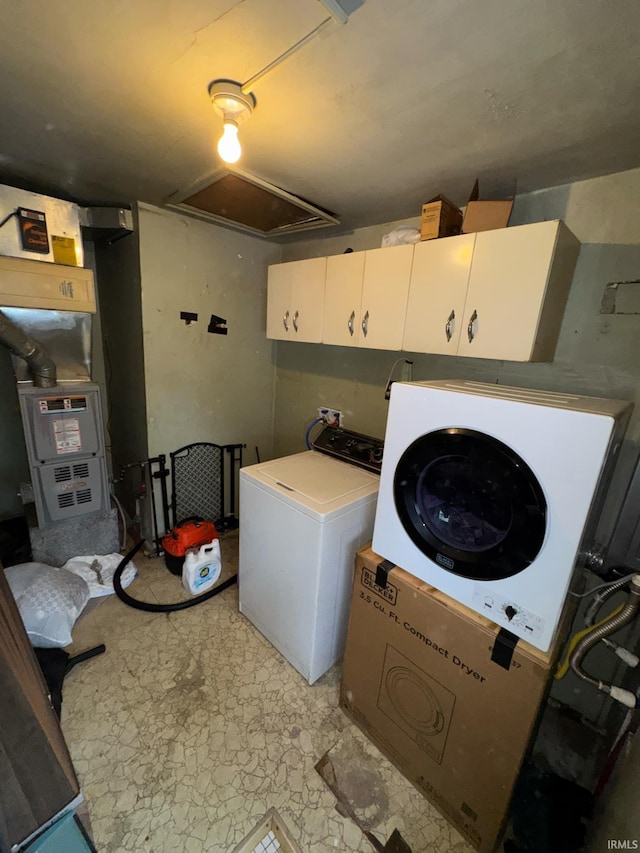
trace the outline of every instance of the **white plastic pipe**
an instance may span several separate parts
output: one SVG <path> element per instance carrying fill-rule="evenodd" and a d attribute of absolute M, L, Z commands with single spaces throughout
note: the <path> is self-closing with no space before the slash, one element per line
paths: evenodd
<path fill-rule="evenodd" d="M 610 693 L 611 698 L 630 708 L 635 708 L 637 704 L 637 697 L 633 692 L 615 686 L 611 686 Z"/>
<path fill-rule="evenodd" d="M 617 647 L 615 652 L 618 657 L 628 666 L 633 668 L 637 667 L 640 662 L 640 658 L 625 648 L 623 647 Z"/>

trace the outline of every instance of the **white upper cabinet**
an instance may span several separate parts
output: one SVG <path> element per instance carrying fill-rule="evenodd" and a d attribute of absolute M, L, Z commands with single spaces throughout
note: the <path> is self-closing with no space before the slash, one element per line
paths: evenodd
<path fill-rule="evenodd" d="M 320 342 L 322 338 L 322 333 L 325 299 L 326 257 L 322 257 L 296 262 L 293 278 L 293 288 L 291 324 L 293 332 L 293 339 L 306 342 Z"/>
<path fill-rule="evenodd" d="M 363 286 L 362 290 L 359 346 L 368 348 L 398 350 L 402 349 L 402 343 L 413 256 L 413 245 L 403 245 L 365 251 Z"/>
<path fill-rule="evenodd" d="M 458 354 L 472 357 L 524 361 L 544 361 L 552 359 L 580 246 L 578 240 L 561 221 L 555 220 L 478 233 L 476 237 L 459 345 Z"/>
<path fill-rule="evenodd" d="M 404 351 L 446 354 L 456 354 L 463 324 L 464 311 L 476 233 L 449 238 L 424 241 L 415 245 L 402 347 Z"/>
<path fill-rule="evenodd" d="M 329 344 L 397 350 L 401 349 L 414 246 L 406 245 L 331 256 L 327 260 L 324 325 L 322 342 Z"/>
<path fill-rule="evenodd" d="M 545 361 L 552 360 L 580 246 L 579 242 L 561 221 L 555 220 L 435 240 L 269 266 L 267 318 L 267 336 L 271 338 L 380 349 L 443 354 L 518 361 Z"/>
<path fill-rule="evenodd" d="M 291 323 L 292 282 L 293 263 L 284 263 L 269 266 L 268 272 L 267 323 L 266 333 L 267 337 L 273 339 L 290 339 Z"/>
<path fill-rule="evenodd" d="M 303 342 L 320 342 L 322 338 L 326 268 L 326 257 L 311 259 L 271 265 L 268 270 L 267 324 L 266 334 L 268 338 L 283 340 L 295 340 Z"/>
<path fill-rule="evenodd" d="M 327 257 L 325 297 L 325 310 L 322 343 L 347 346 L 357 346 L 360 338 L 361 325 L 361 305 L 365 257 L 365 252 L 354 252 Z"/>

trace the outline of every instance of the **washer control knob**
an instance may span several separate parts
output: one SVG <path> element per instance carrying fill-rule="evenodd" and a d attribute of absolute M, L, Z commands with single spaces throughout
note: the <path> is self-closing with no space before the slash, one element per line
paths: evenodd
<path fill-rule="evenodd" d="M 518 612 L 517 609 L 510 605 L 508 605 L 504 608 L 504 612 L 508 620 L 511 622 Z"/>

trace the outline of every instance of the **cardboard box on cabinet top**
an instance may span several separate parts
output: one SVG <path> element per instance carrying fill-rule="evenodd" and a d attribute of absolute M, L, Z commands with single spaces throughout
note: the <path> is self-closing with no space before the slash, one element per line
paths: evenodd
<path fill-rule="evenodd" d="M 476 180 L 466 207 L 462 224 L 462 233 L 472 233 L 482 231 L 498 229 L 507 227 L 513 206 L 515 195 L 515 186 L 512 194 L 507 198 L 491 199 L 480 199 L 479 190 L 479 181 Z"/>
<path fill-rule="evenodd" d="M 495 624 L 468 609 L 399 568 L 393 568 L 386 577 L 386 586 L 376 582 L 376 570 L 382 559 L 366 546 L 357 555 L 340 701 L 341 707 L 372 741 L 431 802 L 479 850 L 487 853 L 495 848 L 505 825 L 512 793 L 549 681 L 553 656 L 542 653 L 500 630 Z"/>
<path fill-rule="evenodd" d="M 420 241 L 443 237 L 454 236 L 460 234 L 463 218 L 462 211 L 443 195 L 438 195 L 423 205 L 422 209 Z"/>

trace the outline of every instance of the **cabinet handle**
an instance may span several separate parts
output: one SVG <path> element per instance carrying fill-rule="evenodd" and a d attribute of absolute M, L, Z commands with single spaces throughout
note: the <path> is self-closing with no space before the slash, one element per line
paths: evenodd
<path fill-rule="evenodd" d="M 351 336 L 353 336 L 354 332 L 355 311 L 352 311 L 349 320 L 347 324 L 350 335 Z"/>
<path fill-rule="evenodd" d="M 286 332 L 290 331 L 289 330 L 289 319 L 290 313 L 288 309 L 283 316 L 283 325 Z"/>
<path fill-rule="evenodd" d="M 366 337 L 368 333 L 368 329 L 369 311 L 367 310 L 362 321 L 361 327 L 364 335 Z"/>
<path fill-rule="evenodd" d="M 445 325 L 445 331 L 447 342 L 450 342 L 452 337 L 452 325 L 455 318 L 455 312 L 456 311 L 452 310 L 449 316 Z"/>
<path fill-rule="evenodd" d="M 474 332 L 473 327 L 474 322 L 478 320 L 478 315 L 476 310 L 474 310 L 469 321 L 467 331 L 469 343 L 473 341 L 475 336 Z"/>
<path fill-rule="evenodd" d="M 296 333 L 298 332 L 298 322 L 299 312 L 297 309 L 292 320 L 293 327 Z"/>

